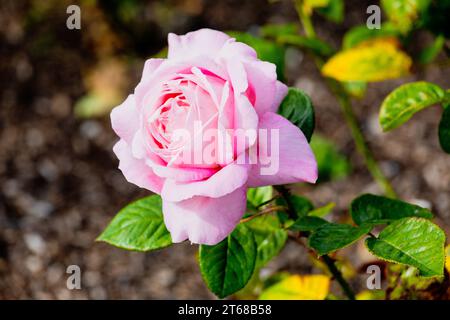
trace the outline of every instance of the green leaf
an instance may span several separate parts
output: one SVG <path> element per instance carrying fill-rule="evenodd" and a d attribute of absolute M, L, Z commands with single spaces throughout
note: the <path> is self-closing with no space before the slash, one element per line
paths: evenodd
<path fill-rule="evenodd" d="M 433 214 L 429 210 L 416 205 L 410 204 L 405 202 L 371 194 L 365 194 L 352 201 L 350 209 L 353 221 L 358 225 L 369 224 L 384 224 L 392 222 L 392 221 L 407 217 L 421 217 L 430 219 L 433 218 Z"/>
<path fill-rule="evenodd" d="M 225 239 L 219 243 L 213 246 L 205 245 L 200 245 L 199 254 L 199 263 L 202 276 L 210 290 L 220 298 L 230 295 L 243 288 L 250 279 L 253 273 L 257 256 L 257 248 L 253 233 L 246 227 L 240 223 L 233 232 Z"/>
<path fill-rule="evenodd" d="M 316 158 L 318 166 L 319 176 L 318 183 L 333 180 L 337 180 L 346 177 L 351 171 L 351 166 L 347 158 L 338 151 L 334 143 L 316 134 L 312 138 L 310 145 Z"/>
<path fill-rule="evenodd" d="M 290 200 L 296 212 L 298 218 L 299 217 L 306 216 L 310 211 L 314 209 L 314 207 L 310 200 L 304 197 L 292 194 L 290 196 Z M 287 222 L 285 221 L 289 219 L 288 215 L 284 212 L 279 212 L 278 215 L 282 223 Z M 288 206 L 283 198 L 278 198 L 276 201 L 277 204 L 283 206 Z"/>
<path fill-rule="evenodd" d="M 257 256 L 256 267 L 258 268 L 262 267 L 280 252 L 286 242 L 288 234 L 286 230 L 282 229 L 278 217 L 270 215 L 264 215 L 250 220 L 244 224 L 253 232 L 257 247 Z"/>
<path fill-rule="evenodd" d="M 164 248 L 172 244 L 171 236 L 164 224 L 161 206 L 161 197 L 154 195 L 139 200 L 128 205 L 118 213 L 103 232 L 96 240 L 103 241 L 120 248 L 129 250 L 142 251 L 147 251 Z"/>
<path fill-rule="evenodd" d="M 414 114 L 421 110 L 434 104 L 442 102 L 445 96 L 445 91 L 437 85 L 427 82 L 419 81 L 421 82 L 416 82 L 405 84 L 397 88 L 386 97 L 381 106 L 379 117 L 380 125 L 384 131 L 388 131 L 397 127 L 409 120 Z"/>
<path fill-rule="evenodd" d="M 321 70 L 323 75 L 337 80 L 343 82 L 353 81 L 366 82 L 373 82 L 396 78 L 404 76 L 408 74 L 412 63 L 411 58 L 397 47 L 396 43 L 392 43 L 392 41 L 381 38 L 374 40 L 367 44 L 344 50 L 331 57 L 324 65 Z"/>
<path fill-rule="evenodd" d="M 310 38 L 306 37 L 296 34 L 285 34 L 280 36 L 276 38 L 277 42 L 281 44 L 294 46 L 310 51 L 314 54 L 323 57 L 329 57 L 335 53 L 335 49 L 325 42 L 317 38 Z"/>
<path fill-rule="evenodd" d="M 412 266 L 418 268 L 421 275 L 427 277 L 443 275 L 445 255 L 444 254 L 445 234 L 440 228 L 428 220 L 420 218 L 405 218 L 396 221 L 389 225 L 379 234 L 378 238 L 370 238 L 366 239 L 366 245 L 371 253 L 384 260 Z"/>
<path fill-rule="evenodd" d="M 381 4 L 388 17 L 397 28 L 404 33 L 407 33 L 413 26 L 415 22 L 419 17 L 428 7 L 432 0 L 382 0 Z"/>
<path fill-rule="evenodd" d="M 304 216 L 306 217 L 301 217 L 295 221 L 295 223 L 289 227 L 290 230 L 297 231 L 313 231 L 329 222 L 321 218 L 313 216 Z"/>
<path fill-rule="evenodd" d="M 427 64 L 432 62 L 437 56 L 443 48 L 445 44 L 445 37 L 442 35 L 438 35 L 431 45 L 422 50 L 419 55 L 418 59 L 421 64 Z"/>
<path fill-rule="evenodd" d="M 276 68 L 277 76 L 278 80 L 282 81 L 284 80 L 285 58 L 285 48 L 270 40 L 259 38 L 244 32 L 237 32 L 233 31 L 228 33 L 230 36 L 236 39 L 236 41 L 242 42 L 252 47 L 257 53 L 258 58 L 261 60 L 270 62 L 275 64 Z"/>
<path fill-rule="evenodd" d="M 326 205 L 315 209 L 309 212 L 308 215 L 308 216 L 315 217 L 320 217 L 320 218 L 325 216 L 332 212 L 333 208 L 337 205 L 333 202 L 331 202 Z"/>
<path fill-rule="evenodd" d="M 399 34 L 398 30 L 393 27 L 390 23 L 383 23 L 380 29 L 369 29 L 365 24 L 363 25 L 356 26 L 347 31 L 343 39 L 343 49 L 348 49 L 359 45 L 364 42 L 378 38 L 397 37 Z"/>
<path fill-rule="evenodd" d="M 318 8 L 317 11 L 319 13 L 325 17 L 329 20 L 336 23 L 340 23 L 343 21 L 344 15 L 344 1 L 342 0 L 330 0 L 327 6 L 326 7 Z"/>
<path fill-rule="evenodd" d="M 447 105 L 444 109 L 444 110 L 439 126 L 439 138 L 440 144 L 442 148 L 446 153 L 450 153 L 450 105 Z"/>
<path fill-rule="evenodd" d="M 296 88 L 290 87 L 286 96 L 282 102 L 279 108 L 278 113 L 287 119 L 299 128 L 304 134 L 308 141 L 310 141 L 315 125 L 315 118 L 314 109 L 311 101 L 309 97 L 301 90 Z"/>
<path fill-rule="evenodd" d="M 349 246 L 371 230 L 372 226 L 364 226 L 356 227 L 346 224 L 327 223 L 315 230 L 310 236 L 308 242 L 309 247 L 317 251 L 317 253 L 321 256 L 345 247 Z"/>
<path fill-rule="evenodd" d="M 271 186 L 266 186 L 262 187 L 254 188 L 249 188 L 247 192 L 247 206 L 251 209 L 255 209 L 261 204 L 271 199 L 272 197 L 273 191 Z"/>

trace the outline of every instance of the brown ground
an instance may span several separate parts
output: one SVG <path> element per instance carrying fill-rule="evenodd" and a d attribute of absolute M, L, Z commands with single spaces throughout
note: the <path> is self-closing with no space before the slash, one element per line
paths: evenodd
<path fill-rule="evenodd" d="M 162 48 L 168 31 L 180 33 L 206 26 L 222 30 L 247 30 L 269 21 L 293 21 L 296 17 L 288 0 L 271 5 L 262 0 L 254 1 L 165 1 L 139 5 L 142 9 L 132 23 L 122 23 L 113 14 L 115 1 L 101 1 L 101 8 L 83 10 L 85 2 L 81 3 L 83 19 L 81 31 L 70 31 L 65 28 L 65 1 L 48 1 L 48 8 L 41 1 L 9 0 L 0 5 L 0 191 L 0 299 L 134 298 L 213 298 L 203 283 L 196 262 L 196 245 L 180 244 L 164 250 L 147 254 L 127 252 L 93 241 L 119 209 L 132 200 L 143 196 L 147 193 L 127 183 L 117 168 L 117 162 L 111 150 L 116 138 L 110 127 L 108 116 L 84 120 L 75 118 L 72 111 L 75 101 L 87 92 L 83 82 L 85 73 L 105 57 L 127 58 L 125 85 L 128 91 L 136 84 L 145 58 Z M 367 138 L 384 170 L 403 199 L 428 201 L 438 217 L 438 223 L 448 230 L 450 226 L 450 157 L 440 150 L 437 138 L 437 128 L 440 112 L 439 108 L 431 108 L 414 117 L 408 124 L 388 134 L 381 133 L 377 125 L 377 109 L 387 93 L 400 83 L 422 79 L 434 82 L 448 88 L 450 84 L 449 69 L 430 67 L 408 78 L 371 85 L 365 99 L 356 102 L 355 108 Z M 350 158 L 354 169 L 347 179 L 311 187 L 299 186 L 297 190 L 309 196 L 317 206 L 333 201 L 338 203 L 332 219 L 344 219 L 349 201 L 362 192 L 379 192 L 357 154 L 336 102 L 327 90 L 309 57 L 298 56 L 298 63 L 293 62 L 288 74 L 288 81 L 310 93 L 316 108 L 317 132 L 335 141 L 340 150 Z M 303 249 L 290 242 L 279 257 L 268 265 L 266 272 L 281 270 L 308 274 L 313 269 Z M 336 26 L 320 18 L 316 20 L 320 35 L 337 43 L 348 25 L 364 22 L 366 4 L 359 1 L 348 1 L 349 18 L 343 26 Z M 66 266 L 79 265 L 82 271 L 82 290 L 66 290 Z M 345 251 L 357 265 L 372 259 L 361 247 L 355 246 Z M 353 284 L 360 286 L 361 276 Z"/>

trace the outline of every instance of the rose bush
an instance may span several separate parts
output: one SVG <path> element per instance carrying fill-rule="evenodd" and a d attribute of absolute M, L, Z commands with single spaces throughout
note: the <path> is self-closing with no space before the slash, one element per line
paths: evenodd
<path fill-rule="evenodd" d="M 258 59 L 255 50 L 221 32 L 208 29 L 203 29 L 181 36 L 168 34 L 168 59 L 150 59 L 146 61 L 141 79 L 134 92 L 111 113 L 112 127 L 120 138 L 113 150 L 120 161 L 119 167 L 128 181 L 160 195 L 163 201 L 164 221 L 174 243 L 188 239 L 194 243 L 214 245 L 224 239 L 236 226 L 246 210 L 246 192 L 249 187 L 284 184 L 304 181 L 314 183 L 317 178 L 317 166 L 314 156 L 302 131 L 286 119 L 275 113 L 287 92 L 287 87 L 277 80 L 275 65 Z M 277 170 L 272 174 L 262 174 L 261 170 L 268 157 L 262 151 L 276 146 Z M 218 139 L 208 144 L 199 137 L 195 126 L 200 124 L 202 135 L 207 129 L 226 137 L 223 142 Z M 260 138 L 260 130 L 277 130 L 277 141 L 271 141 L 265 134 L 265 140 Z M 244 144 L 238 143 L 238 133 L 243 131 L 255 133 L 247 136 Z M 253 152 L 257 155 L 256 162 L 245 161 L 245 156 Z M 189 133 L 190 139 L 181 138 L 176 134 L 181 131 Z M 196 155 L 203 155 L 207 148 L 210 155 L 208 160 Z M 199 157 L 200 161 L 191 160 Z"/>

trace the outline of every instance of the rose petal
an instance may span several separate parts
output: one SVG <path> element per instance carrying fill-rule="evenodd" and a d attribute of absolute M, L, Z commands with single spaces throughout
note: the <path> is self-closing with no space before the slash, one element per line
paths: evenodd
<path fill-rule="evenodd" d="M 125 141 L 121 139 L 117 142 L 113 148 L 114 152 L 119 159 L 120 160 L 119 167 L 125 177 L 129 182 L 146 189 L 156 193 L 161 193 L 162 188 L 164 180 L 156 175 L 150 167 L 146 165 L 144 160 L 140 160 L 133 157 L 131 153 L 131 149 Z"/>
<path fill-rule="evenodd" d="M 225 43 L 230 37 L 222 32 L 205 28 L 179 36 L 172 33 L 168 34 L 168 59 L 185 59 L 190 57 L 207 55 L 213 57 L 217 55 Z"/>
<path fill-rule="evenodd" d="M 314 183 L 318 178 L 317 164 L 313 153 L 304 135 L 299 128 L 294 125 L 289 121 L 281 116 L 271 112 L 267 112 L 260 120 L 259 129 L 267 129 L 267 135 L 269 141 L 259 138 L 257 146 L 259 150 L 258 160 L 258 164 L 252 166 L 249 173 L 248 185 L 251 187 L 295 183 L 303 181 Z M 279 134 L 278 150 L 279 154 L 275 159 L 271 159 L 271 164 L 276 169 L 275 161 L 278 161 L 278 170 L 270 174 L 262 174 L 261 168 L 269 166 L 270 156 L 261 154 L 261 150 L 268 150 L 269 155 L 271 154 L 270 147 L 275 150 L 277 143 L 271 140 L 271 129 L 277 129 Z M 250 152 L 254 151 L 253 148 Z"/>
<path fill-rule="evenodd" d="M 288 92 L 288 87 L 283 83 L 279 81 L 277 81 L 276 84 L 275 97 L 271 108 L 269 111 L 276 113 L 281 103 L 286 96 Z"/>
<path fill-rule="evenodd" d="M 179 201 L 191 198 L 195 196 L 202 196 L 216 198 L 221 197 L 230 193 L 244 185 L 246 182 L 248 177 L 247 173 L 248 169 L 246 165 L 240 165 L 233 163 L 223 168 L 205 180 L 186 183 L 184 182 L 176 181 L 172 179 L 167 179 L 162 189 L 161 196 L 164 200 L 171 201 Z"/>
<path fill-rule="evenodd" d="M 156 58 L 153 58 L 146 60 L 144 66 L 141 81 L 142 81 L 149 78 L 153 73 L 165 60 L 166 59 Z"/>
<path fill-rule="evenodd" d="M 139 117 L 138 113 L 136 109 L 134 95 L 129 95 L 123 103 L 113 109 L 110 116 L 113 129 L 119 137 L 123 139 L 130 145 L 136 132 L 139 128 Z"/>
<path fill-rule="evenodd" d="M 235 227 L 239 222 L 245 211 L 246 207 L 246 187 L 242 187 L 220 198 L 213 198 L 197 196 L 190 199 L 179 202 L 171 202 L 163 199 L 163 207 L 164 221 L 167 228 L 170 231 L 173 242 L 181 242 L 188 239 L 193 243 L 212 245 L 216 244 L 224 239 Z"/>
<path fill-rule="evenodd" d="M 277 78 L 275 65 L 271 63 L 262 61 L 250 61 L 245 63 L 245 69 L 247 74 L 250 87 L 252 88 L 255 99 L 254 106 L 257 112 L 260 116 L 269 111 L 271 111 L 275 101 L 276 88 Z"/>

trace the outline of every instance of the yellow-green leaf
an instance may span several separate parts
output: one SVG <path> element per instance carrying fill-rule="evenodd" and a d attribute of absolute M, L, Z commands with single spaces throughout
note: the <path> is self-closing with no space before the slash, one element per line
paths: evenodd
<path fill-rule="evenodd" d="M 421 81 L 412 83 L 405 84 L 397 88 L 386 97 L 381 106 L 379 118 L 382 129 L 386 131 L 396 128 L 408 120 L 417 112 L 427 107 L 437 103 L 442 102 L 445 96 L 445 91 L 437 85 L 430 83 Z"/>
<path fill-rule="evenodd" d="M 448 245 L 445 250 L 446 256 L 445 263 L 445 267 L 448 273 L 450 273 L 450 245 Z"/>
<path fill-rule="evenodd" d="M 263 291 L 259 298 L 262 300 L 323 300 L 328 295 L 330 283 L 330 277 L 323 275 L 292 275 L 279 282 Z"/>
<path fill-rule="evenodd" d="M 389 41 L 384 41 L 380 38 L 365 44 L 363 46 L 359 46 L 342 51 L 330 58 L 322 68 L 323 75 L 341 81 L 361 81 L 370 82 L 381 81 L 400 77 L 408 74 L 410 68 L 412 63 L 411 58 L 406 54 L 397 48 L 396 44 Z"/>
<path fill-rule="evenodd" d="M 389 19 L 395 24 L 398 29 L 404 33 L 408 32 L 413 26 L 415 21 L 419 18 L 420 14 L 424 12 L 427 8 L 431 2 L 431 0 L 382 0 L 381 4 Z"/>

